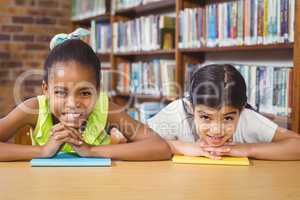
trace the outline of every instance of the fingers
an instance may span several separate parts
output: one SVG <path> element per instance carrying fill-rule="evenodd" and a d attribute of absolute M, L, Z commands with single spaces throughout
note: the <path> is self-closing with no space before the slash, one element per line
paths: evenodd
<path fill-rule="evenodd" d="M 112 128 L 110 132 L 111 138 L 112 145 L 113 144 L 122 144 L 127 142 L 127 140 L 124 136 L 118 129 L 114 128 Z"/>
<path fill-rule="evenodd" d="M 203 156 L 204 156 L 213 160 L 220 160 L 221 158 L 222 157 L 218 155 L 214 155 L 213 152 L 211 152 L 203 151 Z"/>
<path fill-rule="evenodd" d="M 69 136 L 69 131 L 65 130 L 62 131 L 53 133 L 53 136 L 55 140 L 61 140 Z"/>
<path fill-rule="evenodd" d="M 221 156 L 230 155 L 230 153 L 231 149 L 228 147 L 205 147 L 204 149 L 203 147 L 203 152 L 204 152 L 206 157 L 216 160 L 222 159 L 221 158 Z"/>
<path fill-rule="evenodd" d="M 65 129 L 67 129 L 71 131 L 72 131 L 73 134 L 72 135 L 73 137 L 78 139 L 83 140 L 82 134 L 76 129 L 72 127 L 67 126 L 63 123 L 62 123 Z"/>
<path fill-rule="evenodd" d="M 231 149 L 230 148 L 225 146 L 226 147 L 204 147 L 203 150 L 210 152 L 221 153 L 225 153 L 230 152 Z"/>
<path fill-rule="evenodd" d="M 74 145 L 79 146 L 83 144 L 83 142 L 70 137 L 66 137 L 60 140 L 65 143 L 69 143 Z"/>
<path fill-rule="evenodd" d="M 59 132 L 64 131 L 64 130 L 68 130 L 69 132 L 69 136 L 75 139 L 79 140 L 83 140 L 83 138 L 81 134 L 76 130 L 75 129 L 70 127 L 66 127 L 63 123 L 58 123 L 60 124 L 57 124 L 54 126 L 53 127 L 51 130 L 52 134 L 51 132 L 51 135 L 56 135 L 58 131 Z"/>
<path fill-rule="evenodd" d="M 75 139 L 79 140 L 83 140 L 83 139 L 82 135 L 76 130 L 77 129 L 71 128 L 70 127 L 66 129 L 70 130 L 70 136 Z"/>
<path fill-rule="evenodd" d="M 51 132 L 52 136 L 55 132 L 61 131 L 65 129 L 64 125 L 60 123 L 59 123 L 55 125 L 54 125 L 51 130 L 52 134 Z"/>
<path fill-rule="evenodd" d="M 77 145 L 81 145 L 83 142 L 79 139 L 75 138 L 77 137 L 73 135 L 75 134 L 73 133 L 69 130 L 62 130 L 64 131 L 56 132 L 55 132 L 53 136 L 56 141 L 63 143 L 65 143 L 65 142 Z"/>

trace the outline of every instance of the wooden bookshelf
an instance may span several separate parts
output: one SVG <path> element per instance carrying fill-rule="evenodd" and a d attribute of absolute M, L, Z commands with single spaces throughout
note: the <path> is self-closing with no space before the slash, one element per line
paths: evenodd
<path fill-rule="evenodd" d="M 90 22 L 93 20 L 101 21 L 102 22 L 106 22 L 110 23 L 110 13 L 105 13 L 107 14 L 103 14 L 92 16 L 87 18 L 81 19 L 74 19 L 72 20 L 73 24 L 86 26 L 90 26 Z"/>
<path fill-rule="evenodd" d="M 176 63 L 176 75 L 175 80 L 183 89 L 184 85 L 185 64 L 189 62 L 204 62 L 206 53 L 223 52 L 228 52 L 232 51 L 237 52 L 242 52 L 253 51 L 262 52 L 278 50 L 289 51 L 293 52 L 294 75 L 293 92 L 293 103 L 291 117 L 284 117 L 267 114 L 267 117 L 272 118 L 275 122 L 279 121 L 279 124 L 287 120 L 292 130 L 298 132 L 300 131 L 300 52 L 300 37 L 298 37 L 300 32 L 300 2 L 296 0 L 295 27 L 295 39 L 294 43 L 275 44 L 265 45 L 234 46 L 230 47 L 202 48 L 189 48 L 183 49 L 179 48 L 179 15 L 180 11 L 186 8 L 194 8 L 204 4 L 208 4 L 212 2 L 212 0 L 203 1 L 193 0 L 160 0 L 162 1 L 116 11 L 113 15 L 108 14 L 103 16 L 97 16 L 81 20 L 73 21 L 73 25 L 77 26 L 83 24 L 89 24 L 90 20 L 94 19 L 99 20 L 108 20 L 109 23 L 128 20 L 138 17 L 153 14 L 168 12 L 173 11 L 176 15 L 176 24 L 175 45 L 175 49 L 169 50 L 158 50 L 146 52 L 136 52 L 114 53 L 113 48 L 110 54 L 102 55 L 98 54 L 100 58 L 109 57 L 113 70 L 115 70 L 119 62 L 126 61 L 130 61 L 136 58 L 145 57 L 154 58 L 162 56 L 175 57 Z M 163 98 L 171 100 L 175 98 L 161 97 L 147 95 L 124 93 L 116 93 L 117 98 L 127 99 L 131 96 L 142 99 L 150 99 L 159 101 Z M 117 77 L 113 75 L 112 80 L 113 88 L 116 88 Z M 177 97 L 183 96 L 183 91 L 178 91 Z M 111 32 L 114 32 L 113 27 Z"/>
<path fill-rule="evenodd" d="M 133 98 L 144 99 L 156 101 L 172 101 L 178 98 L 179 97 L 173 97 L 157 95 L 141 94 L 135 93 L 121 92 L 117 92 L 117 94 L 115 95 L 122 97 L 129 98 Z"/>
<path fill-rule="evenodd" d="M 97 52 L 97 54 L 96 52 L 97 56 L 102 57 L 110 57 L 111 53 L 109 52 Z"/>
<path fill-rule="evenodd" d="M 175 9 L 176 1 L 177 0 L 162 0 L 158 2 L 153 2 L 143 5 L 141 5 L 134 7 L 118 10 L 116 11 L 114 15 L 133 17 L 134 17 L 147 14 L 148 13 L 154 12 L 158 10 L 163 10 Z"/>
<path fill-rule="evenodd" d="M 114 53 L 115 56 L 151 56 L 168 55 L 174 55 L 175 53 L 175 49 L 172 49 L 168 50 L 161 50 L 147 51 L 127 52 L 118 53 Z"/>
<path fill-rule="evenodd" d="M 211 48 L 207 47 L 203 48 L 183 48 L 179 49 L 180 52 L 185 53 L 191 53 L 200 52 L 198 53 L 205 52 L 217 52 L 236 51 L 247 51 L 252 50 L 250 51 L 256 50 L 254 51 L 267 50 L 275 50 L 288 49 L 292 49 L 294 48 L 294 44 L 292 43 L 289 43 L 285 44 L 277 44 L 259 45 L 250 45 L 246 46 L 246 45 L 239 46 L 221 47 L 217 47 Z"/>
<path fill-rule="evenodd" d="M 299 35 L 300 31 L 300 2 L 296 0 L 296 6 L 295 11 L 296 9 L 295 18 L 295 39 L 293 51 L 294 72 L 293 95 L 292 117 L 292 121 L 291 126 L 292 130 L 297 131 L 295 132 L 300 132 L 300 56 L 299 58 L 300 52 L 300 39 Z"/>

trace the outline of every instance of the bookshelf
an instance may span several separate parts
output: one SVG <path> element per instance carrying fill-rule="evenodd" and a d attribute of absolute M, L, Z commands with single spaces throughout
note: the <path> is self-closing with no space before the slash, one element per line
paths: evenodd
<path fill-rule="evenodd" d="M 115 56 L 153 56 L 170 55 L 174 55 L 175 53 L 175 49 L 170 49 L 172 50 L 162 50 L 146 51 L 136 51 L 128 52 L 114 53 Z"/>
<path fill-rule="evenodd" d="M 121 96 L 128 98 L 138 98 L 148 100 L 160 101 L 163 100 L 168 101 L 172 101 L 176 99 L 176 97 L 171 97 L 158 95 L 158 96 L 153 95 L 139 94 L 133 94 L 129 92 L 130 93 L 123 92 L 119 92 L 117 93 L 120 97 Z"/>
<path fill-rule="evenodd" d="M 291 43 L 289 44 L 278 44 L 260 45 L 246 45 L 234 47 L 222 47 L 208 48 L 210 47 L 202 48 L 189 48 L 179 49 L 180 52 L 184 53 L 203 52 L 217 52 L 236 51 L 246 51 L 253 50 L 257 51 L 264 50 L 271 50 L 278 49 L 276 50 L 283 49 L 293 49 L 294 45 L 295 44 Z"/>
<path fill-rule="evenodd" d="M 162 1 L 155 2 L 151 2 L 144 5 L 140 5 L 135 7 L 124 9 L 117 10 L 114 15 L 121 16 L 126 16 L 133 17 L 150 14 L 154 13 L 158 10 L 163 11 L 172 9 L 175 10 L 176 0 L 160 0 Z"/>
<path fill-rule="evenodd" d="M 152 14 L 160 14 L 166 12 L 174 12 L 176 17 L 175 36 L 175 48 L 166 50 L 139 51 L 121 52 L 114 52 L 114 45 L 109 53 L 102 54 L 98 53 L 100 59 L 110 60 L 109 61 L 113 70 L 117 70 L 117 65 L 122 62 L 131 62 L 142 58 L 146 59 L 165 58 L 170 58 L 175 59 L 176 65 L 175 78 L 175 82 L 183 88 L 184 87 L 186 68 L 185 69 L 187 63 L 201 63 L 205 62 L 206 55 L 222 52 L 264 52 L 280 50 L 292 52 L 293 56 L 292 60 L 293 66 L 293 84 L 292 111 L 290 116 L 278 116 L 267 113 L 263 114 L 280 124 L 288 121 L 289 128 L 296 132 L 300 132 L 300 57 L 300 40 L 298 36 L 300 31 L 300 3 L 296 0 L 295 11 L 295 39 L 293 42 L 289 42 L 272 44 L 260 44 L 219 47 L 182 48 L 180 48 L 180 12 L 187 8 L 196 8 L 208 4 L 212 4 L 213 0 L 200 1 L 194 0 L 161 0 L 161 1 L 144 4 L 129 8 L 119 10 L 106 14 L 79 20 L 74 20 L 73 23 L 75 27 L 84 25 L 89 27 L 89 21 L 93 20 L 106 21 L 112 25 L 115 22 L 132 20 L 138 17 L 145 16 Z M 125 104 L 131 96 L 132 97 L 143 100 L 161 101 L 161 100 L 169 102 L 183 95 L 184 93 L 183 89 L 177 91 L 177 95 L 173 97 L 153 96 L 150 95 L 136 94 L 128 92 L 116 92 L 115 98 L 117 103 Z M 112 78 L 112 87 L 116 89 L 117 83 L 117 78 L 114 74 Z M 226 2 L 230 2 L 228 1 L 217 1 L 217 3 Z M 112 34 L 116 31 L 112 28 Z M 233 2 L 239 0 L 232 0 Z"/>
<path fill-rule="evenodd" d="M 95 20 L 105 22 L 105 21 L 108 22 L 110 21 L 110 14 L 108 13 L 103 14 L 97 15 L 82 19 L 76 19 L 72 20 L 74 24 L 76 24 L 78 26 L 90 26 L 90 24 L 91 20 Z"/>

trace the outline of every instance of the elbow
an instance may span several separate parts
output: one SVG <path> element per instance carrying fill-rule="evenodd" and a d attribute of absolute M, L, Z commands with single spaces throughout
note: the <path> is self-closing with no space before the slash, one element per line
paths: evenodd
<path fill-rule="evenodd" d="M 159 138 L 161 146 L 160 144 L 160 147 L 159 152 L 161 152 L 159 160 L 170 160 L 172 156 L 172 154 L 171 150 L 169 146 L 165 140 L 161 138 Z"/>
<path fill-rule="evenodd" d="M 300 160 L 300 148 L 299 147 L 300 143 L 300 139 L 298 138 L 295 138 L 291 139 L 294 144 L 294 148 L 296 152 L 297 156 L 296 155 L 296 160 Z"/>

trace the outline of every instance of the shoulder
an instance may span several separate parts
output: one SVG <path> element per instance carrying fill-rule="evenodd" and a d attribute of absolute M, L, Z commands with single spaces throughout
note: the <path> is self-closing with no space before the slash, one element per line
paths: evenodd
<path fill-rule="evenodd" d="M 159 112 L 163 112 L 173 114 L 180 114 L 178 115 L 184 114 L 187 109 L 188 109 L 186 105 L 185 106 L 186 101 L 184 99 L 180 98 L 180 99 L 175 100 L 170 103 Z"/>
<path fill-rule="evenodd" d="M 237 141 L 242 142 L 250 143 L 265 142 L 270 142 L 272 139 L 275 133 L 278 126 L 278 125 L 273 122 L 259 113 L 249 109 L 244 109 L 241 113 L 236 132 L 235 136 Z"/>
<path fill-rule="evenodd" d="M 108 122 L 111 123 L 118 123 L 118 124 L 122 122 L 129 121 L 132 123 L 133 119 L 125 112 L 127 107 L 128 106 L 121 106 L 117 104 L 111 100 L 109 100 L 108 105 Z"/>
<path fill-rule="evenodd" d="M 33 109 L 37 109 L 39 108 L 39 104 L 38 97 L 33 97 L 31 98 L 30 98 L 26 100 L 22 103 L 19 105 L 23 105 L 28 107 L 29 108 Z"/>
<path fill-rule="evenodd" d="M 167 121 L 174 120 L 180 120 L 184 118 L 186 114 L 185 111 L 183 99 L 177 99 L 170 103 L 166 106 L 158 113 L 153 117 L 150 120 L 149 118 L 149 122 L 156 119 L 157 120 L 164 120 L 162 121 L 169 120 Z"/>
<path fill-rule="evenodd" d="M 38 102 L 36 98 L 31 98 L 21 103 L 17 106 L 9 113 L 4 118 L 0 119 L 0 135 L 5 138 L 10 138 L 18 129 L 28 125 L 33 126 L 35 126 L 37 121 L 38 115 Z"/>
<path fill-rule="evenodd" d="M 123 107 L 113 102 L 113 100 L 109 99 L 108 104 L 108 109 L 109 113 L 114 113 L 116 111 L 121 111 L 122 109 L 122 111 L 126 109 L 123 109 Z"/>
<path fill-rule="evenodd" d="M 159 135 L 165 139 L 172 140 L 178 140 L 190 142 L 194 142 L 194 137 L 192 133 L 191 124 L 191 118 L 189 118 L 188 113 L 187 115 L 188 110 L 187 106 L 185 104 L 185 100 L 183 99 L 179 99 L 174 101 L 169 104 L 153 117 L 147 120 L 147 123 L 149 127 L 156 131 Z"/>
<path fill-rule="evenodd" d="M 26 122 L 31 125 L 35 125 L 36 122 L 38 117 L 39 111 L 39 104 L 38 97 L 33 97 L 26 100 L 17 106 L 18 113 L 27 117 Z"/>
<path fill-rule="evenodd" d="M 249 109 L 243 109 L 242 113 L 241 111 L 240 119 L 241 123 L 247 123 L 251 125 L 253 125 L 257 123 L 260 123 L 262 125 L 274 127 L 272 126 L 277 125 L 269 119 L 264 116 L 261 114 L 253 110 Z"/>

